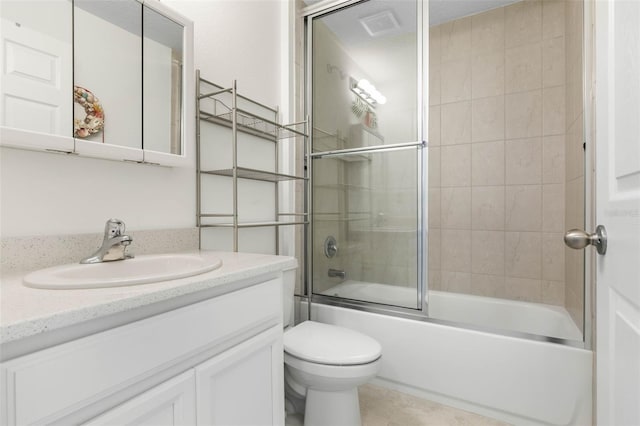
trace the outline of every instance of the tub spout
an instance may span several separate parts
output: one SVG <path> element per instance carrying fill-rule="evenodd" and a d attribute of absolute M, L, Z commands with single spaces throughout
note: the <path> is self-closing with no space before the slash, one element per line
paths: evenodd
<path fill-rule="evenodd" d="M 343 270 L 339 270 L 331 268 L 331 269 L 328 270 L 328 276 L 331 277 L 337 277 L 343 279 L 343 280 L 346 279 L 346 272 Z"/>

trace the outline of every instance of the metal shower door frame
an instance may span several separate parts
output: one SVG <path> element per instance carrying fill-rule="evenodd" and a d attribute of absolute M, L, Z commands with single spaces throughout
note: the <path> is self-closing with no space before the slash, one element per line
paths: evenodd
<path fill-rule="evenodd" d="M 313 35 L 312 20 L 331 12 L 335 12 L 348 7 L 367 2 L 369 0 L 335 0 L 310 6 L 302 10 L 305 28 L 304 56 L 305 62 L 305 115 L 309 117 L 309 135 L 307 153 L 305 160 L 308 178 L 306 195 L 307 211 L 309 215 L 309 230 L 307 234 L 305 261 L 305 292 L 308 302 L 308 317 L 311 318 L 311 302 L 346 307 L 363 311 L 422 320 L 428 320 L 427 246 L 427 176 L 428 154 L 427 150 L 428 106 L 425 95 L 428 78 L 428 34 L 423 23 L 429 23 L 427 2 L 423 0 L 416 0 L 416 22 L 417 94 L 416 98 L 417 118 L 417 141 L 387 145 L 382 147 L 360 149 L 371 153 L 416 147 L 417 179 L 417 256 L 417 270 L 416 309 L 348 299 L 339 299 L 332 297 L 313 294 L 313 202 L 312 198 L 313 180 L 313 159 L 324 156 L 337 155 L 338 150 L 312 154 L 313 134 L 313 56 L 312 51 Z M 359 148 L 338 151 L 341 153 L 357 152 Z"/>

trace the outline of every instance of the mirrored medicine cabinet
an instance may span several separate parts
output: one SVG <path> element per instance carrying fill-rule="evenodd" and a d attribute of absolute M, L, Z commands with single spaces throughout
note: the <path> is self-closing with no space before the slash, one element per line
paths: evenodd
<path fill-rule="evenodd" d="M 1 32 L 0 139 L 0 145 L 16 148 L 72 153 L 84 156 L 175 166 L 188 164 L 186 146 L 194 138 L 193 111 L 193 23 L 156 0 L 4 0 L 0 2 Z"/>

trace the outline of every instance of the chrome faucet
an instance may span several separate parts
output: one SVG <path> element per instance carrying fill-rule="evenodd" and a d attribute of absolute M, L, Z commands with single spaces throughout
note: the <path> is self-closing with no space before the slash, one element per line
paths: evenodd
<path fill-rule="evenodd" d="M 130 236 L 124 234 L 125 230 L 125 226 L 124 222 L 118 219 L 110 219 L 105 223 L 104 237 L 102 245 L 95 253 L 88 257 L 81 260 L 80 264 L 90 264 L 129 259 L 135 257 L 127 252 L 127 248 L 133 240 Z"/>

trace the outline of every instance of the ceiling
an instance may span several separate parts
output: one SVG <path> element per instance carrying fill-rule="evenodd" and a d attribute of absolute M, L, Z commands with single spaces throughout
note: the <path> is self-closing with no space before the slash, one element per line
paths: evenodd
<path fill-rule="evenodd" d="M 453 20 L 517 2 L 522 0 L 429 0 L 429 6 L 430 26 L 436 25 Z M 411 0 L 371 0 L 367 2 L 360 3 L 358 9 L 361 15 L 368 15 L 376 13 L 376 10 L 388 9 L 392 10 L 402 25 L 412 25 L 415 29 L 415 20 L 416 12 L 415 1 Z M 312 5 L 321 3 L 328 0 L 303 0 L 308 5 Z M 347 32 L 348 28 L 353 28 L 353 25 L 347 25 L 345 29 L 340 32 Z M 335 29 L 328 21 L 327 23 L 335 33 Z M 368 8 L 371 12 L 362 12 Z M 343 13 L 348 10 L 353 8 L 343 9 Z M 353 19 L 349 22 L 353 23 Z M 340 15 L 341 13 L 333 15 Z"/>
<path fill-rule="evenodd" d="M 393 81 L 400 72 L 398 68 L 407 63 L 407 59 L 415 56 L 415 34 L 417 26 L 417 0 L 368 0 L 318 17 L 336 37 L 352 59 L 368 72 L 369 76 L 377 82 Z M 521 0 L 429 0 L 430 27 L 432 26 L 520 1 Z M 379 28 L 385 23 L 396 24 L 372 36 L 362 21 L 383 16 Z M 307 5 L 324 2 L 336 3 L 332 0 L 305 0 Z"/>
<path fill-rule="evenodd" d="M 397 36 L 406 33 L 415 33 L 416 29 L 416 3 L 413 1 L 399 0 L 371 0 L 363 3 L 359 3 L 354 6 L 341 9 L 339 11 L 327 14 L 321 17 L 322 22 L 328 27 L 344 46 L 354 47 L 368 44 L 379 41 L 383 38 L 390 36 Z M 389 32 L 385 32 L 383 36 L 377 37 L 372 37 L 361 23 L 360 20 L 389 11 L 398 23 L 398 27 Z"/>

